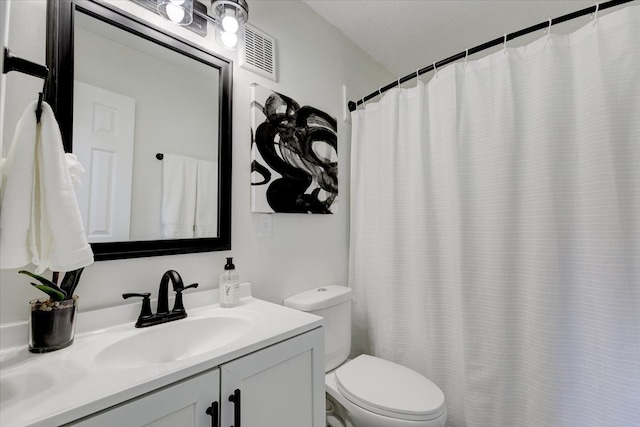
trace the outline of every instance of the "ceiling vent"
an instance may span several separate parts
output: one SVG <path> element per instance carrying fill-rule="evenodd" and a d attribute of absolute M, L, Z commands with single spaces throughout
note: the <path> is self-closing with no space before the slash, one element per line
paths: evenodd
<path fill-rule="evenodd" d="M 276 40 L 271 36 L 263 32 L 252 26 L 247 24 L 245 27 L 244 42 L 239 57 L 239 63 L 242 68 L 277 82 L 276 51 Z"/>

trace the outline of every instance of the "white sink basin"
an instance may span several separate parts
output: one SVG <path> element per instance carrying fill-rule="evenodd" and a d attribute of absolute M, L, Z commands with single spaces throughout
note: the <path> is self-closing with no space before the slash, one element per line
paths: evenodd
<path fill-rule="evenodd" d="M 175 362 L 203 354 L 225 346 L 241 338 L 251 330 L 251 322 L 247 319 L 240 317 L 220 316 L 190 319 L 189 318 L 141 329 L 136 334 L 114 342 L 95 355 L 95 360 L 98 365 L 113 368 L 137 368 Z"/>

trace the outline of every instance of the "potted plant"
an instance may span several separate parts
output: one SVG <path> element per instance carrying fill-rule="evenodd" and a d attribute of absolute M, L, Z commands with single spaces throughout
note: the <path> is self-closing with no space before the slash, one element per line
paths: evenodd
<path fill-rule="evenodd" d="M 29 351 L 35 353 L 43 353 L 57 350 L 67 347 L 73 343 L 74 337 L 78 295 L 73 295 L 85 267 L 67 272 L 58 286 L 59 272 L 53 272 L 52 280 L 25 270 L 20 270 L 19 273 L 27 275 L 39 281 L 41 283 L 30 283 L 35 287 L 46 293 L 50 297 L 30 301 L 29 338 Z"/>

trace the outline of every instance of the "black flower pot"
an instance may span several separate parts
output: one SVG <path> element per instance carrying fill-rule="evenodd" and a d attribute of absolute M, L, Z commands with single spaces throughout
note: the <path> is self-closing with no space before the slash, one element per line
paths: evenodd
<path fill-rule="evenodd" d="M 33 353 L 42 353 L 54 351 L 67 347 L 73 343 L 74 338 L 77 309 L 77 303 L 78 297 L 74 295 L 73 299 L 61 301 L 41 300 L 33 300 L 29 302 L 30 306 L 29 335 L 29 351 Z"/>

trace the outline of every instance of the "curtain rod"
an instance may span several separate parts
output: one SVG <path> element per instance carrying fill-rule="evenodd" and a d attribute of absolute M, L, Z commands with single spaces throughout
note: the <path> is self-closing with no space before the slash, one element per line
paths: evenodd
<path fill-rule="evenodd" d="M 389 90 L 432 70 L 464 58 L 470 55 L 507 42 L 508 41 L 533 32 L 547 28 L 553 25 L 568 21 L 586 15 L 636 0 L 612 0 L 607 2 L 599 4 L 549 20 L 509 34 L 482 44 L 457 54 L 428 66 L 420 69 L 393 82 L 387 85 L 357 101 L 349 101 L 348 104 L 349 111 L 354 111 L 358 106 L 375 97 Z"/>

